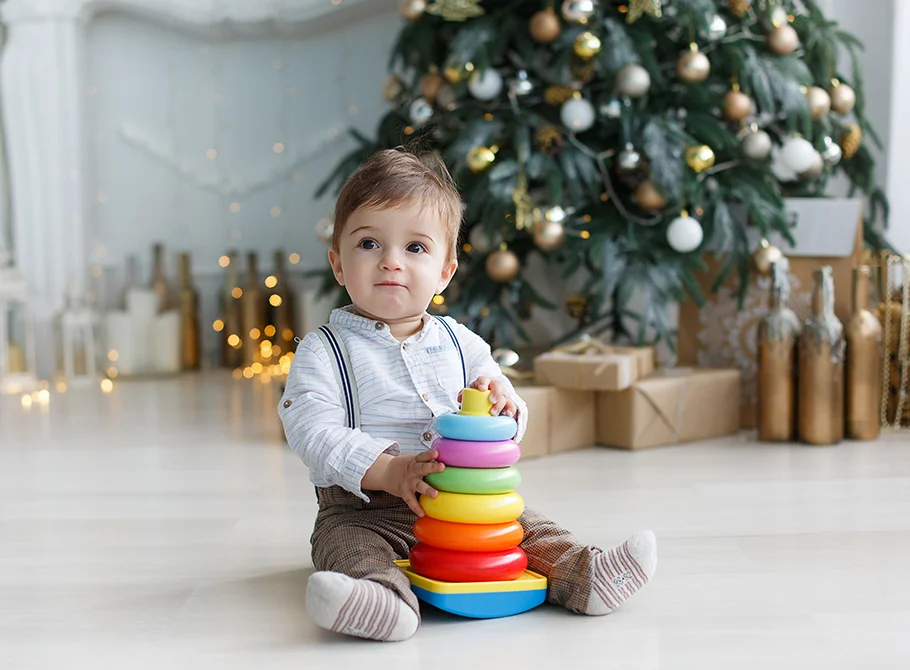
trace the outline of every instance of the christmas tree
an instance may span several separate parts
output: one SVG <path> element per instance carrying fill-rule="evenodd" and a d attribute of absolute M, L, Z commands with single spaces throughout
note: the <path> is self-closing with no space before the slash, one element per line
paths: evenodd
<path fill-rule="evenodd" d="M 587 333 L 609 333 L 614 340 L 674 340 L 666 306 L 682 299 L 704 300 L 693 273 L 703 268 L 702 254 L 709 251 L 724 259 L 716 286 L 732 277 L 745 292 L 754 255 L 745 231 L 747 223 L 791 241 L 783 198 L 824 195 L 830 178 L 841 172 L 867 199 L 867 242 L 881 247 L 873 222 L 887 215 L 887 200 L 874 183 L 874 161 L 862 139 L 879 140 L 865 117 L 857 39 L 827 18 L 812 0 L 565 0 L 560 7 L 537 0 L 402 0 L 401 10 L 407 21 L 394 47 L 384 93 L 392 108 L 381 120 L 375 139 L 352 130 L 360 145 L 342 160 L 319 190 L 339 189 L 346 177 L 374 150 L 402 145 L 438 152 L 453 172 L 466 203 L 458 273 L 451 292 L 437 306 L 500 345 L 517 344 L 525 335 L 520 323 L 533 307 L 557 309 L 539 294 L 525 269 L 530 255 L 539 254 L 562 268 L 565 278 L 584 276 L 583 293 L 570 308 Z M 852 69 L 843 72 L 838 62 L 839 47 L 850 57 Z M 327 272 L 324 288 L 335 283 Z M 631 304 L 645 305 L 633 314 Z"/>

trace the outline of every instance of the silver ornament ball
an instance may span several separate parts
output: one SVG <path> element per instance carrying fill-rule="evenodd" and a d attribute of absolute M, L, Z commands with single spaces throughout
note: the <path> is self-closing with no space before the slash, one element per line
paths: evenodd
<path fill-rule="evenodd" d="M 727 24 L 721 15 L 715 15 L 709 25 L 707 33 L 709 40 L 713 41 L 717 41 L 723 38 L 726 34 L 727 28 Z"/>
<path fill-rule="evenodd" d="M 317 222 L 315 229 L 317 236 L 323 243 L 330 244 L 332 241 L 334 230 L 334 222 L 332 218 L 326 217 Z"/>
<path fill-rule="evenodd" d="M 534 87 L 528 76 L 527 70 L 520 70 L 517 74 L 516 78 L 510 80 L 509 85 L 509 89 L 512 94 L 519 97 L 525 96 L 533 92 Z"/>
<path fill-rule="evenodd" d="M 798 177 L 804 180 L 813 179 L 821 175 L 825 164 L 822 156 L 819 152 L 815 151 L 812 159 L 812 163 L 808 169 L 798 173 Z"/>
<path fill-rule="evenodd" d="M 741 144 L 743 153 L 747 158 L 758 161 L 763 161 L 767 159 L 771 153 L 772 147 L 772 141 L 768 133 L 762 130 L 757 130 L 750 133 L 744 137 Z"/>
<path fill-rule="evenodd" d="M 507 368 L 512 368 L 520 361 L 520 355 L 513 350 L 505 348 L 498 348 L 492 352 L 492 356 L 495 362 L 502 367 Z"/>
<path fill-rule="evenodd" d="M 561 10 L 562 16 L 567 22 L 582 25 L 587 24 L 594 14 L 596 10 L 597 4 L 594 0 L 565 0 L 562 5 Z"/>
<path fill-rule="evenodd" d="M 432 117 L 434 112 L 432 107 L 427 100 L 421 97 L 412 102 L 409 109 L 409 117 L 415 126 L 420 126 L 429 121 Z"/>
<path fill-rule="evenodd" d="M 837 165 L 841 160 L 843 156 L 843 149 L 830 137 L 825 137 L 824 140 L 825 147 L 821 153 L 823 159 L 826 165 L 832 167 Z"/>
<path fill-rule="evenodd" d="M 621 171 L 630 172 L 637 170 L 641 164 L 641 154 L 635 150 L 632 144 L 627 144 L 624 150 L 620 152 L 617 158 L 617 166 Z"/>
<path fill-rule="evenodd" d="M 640 65 L 636 64 L 633 64 L 622 67 L 618 72 L 616 78 L 616 88 L 622 93 L 632 98 L 638 98 L 644 95 L 649 91 L 651 83 L 650 75 L 646 69 Z"/>
<path fill-rule="evenodd" d="M 606 118 L 615 119 L 619 118 L 621 116 L 622 106 L 618 100 L 613 99 L 601 104 L 598 111 L 600 115 Z"/>

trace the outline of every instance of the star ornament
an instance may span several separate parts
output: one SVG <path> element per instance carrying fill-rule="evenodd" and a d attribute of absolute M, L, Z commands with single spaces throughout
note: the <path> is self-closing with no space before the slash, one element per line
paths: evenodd
<path fill-rule="evenodd" d="M 426 8 L 426 12 L 435 15 L 440 16 L 447 21 L 464 21 L 471 18 L 483 15 L 486 11 L 479 5 L 480 0 L 435 0 Z"/>
<path fill-rule="evenodd" d="M 644 14 L 648 14 L 656 18 L 661 17 L 661 0 L 630 0 L 627 18 L 627 23 L 631 24 L 638 20 Z"/>

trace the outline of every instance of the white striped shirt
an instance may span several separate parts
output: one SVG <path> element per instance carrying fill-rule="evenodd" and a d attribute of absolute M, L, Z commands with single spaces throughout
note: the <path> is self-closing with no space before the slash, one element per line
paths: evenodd
<path fill-rule="evenodd" d="M 459 411 L 457 397 L 464 385 L 461 361 L 456 348 L 444 326 L 428 314 L 424 314 L 422 329 L 402 342 L 396 340 L 386 324 L 358 315 L 349 306 L 332 312 L 329 321 L 334 326 L 348 351 L 360 400 L 360 427 L 349 429 L 341 392 L 334 371 L 335 362 L 316 331 L 309 333 L 299 344 L 288 375 L 286 388 L 278 408 L 289 445 L 310 469 L 310 482 L 319 487 L 338 485 L 368 501 L 361 488 L 362 477 L 382 453 L 407 454 L 427 451 L 438 436 L 433 424 L 436 416 Z M 527 407 L 491 355 L 490 346 L 476 334 L 450 317 L 444 317 L 452 327 L 463 353 L 469 385 L 481 375 L 502 382 L 519 409 L 517 441 L 522 438 L 527 424 Z"/>

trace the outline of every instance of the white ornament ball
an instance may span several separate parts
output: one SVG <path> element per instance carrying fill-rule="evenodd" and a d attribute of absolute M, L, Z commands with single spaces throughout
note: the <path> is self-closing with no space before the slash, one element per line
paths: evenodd
<path fill-rule="evenodd" d="M 757 130 L 745 136 L 742 141 L 742 150 L 745 156 L 753 160 L 760 161 L 766 160 L 770 154 L 772 149 L 772 141 L 768 133 L 762 130 Z"/>
<path fill-rule="evenodd" d="M 672 221 L 667 230 L 667 240 L 672 249 L 680 253 L 687 253 L 693 251 L 699 247 L 703 239 L 703 231 L 699 222 L 695 219 L 689 216 L 680 216 Z"/>
<path fill-rule="evenodd" d="M 817 158 L 817 153 L 810 142 L 801 137 L 795 136 L 786 140 L 783 145 L 781 152 L 781 159 L 785 166 L 794 172 L 798 174 L 810 169 L 815 165 Z"/>
<path fill-rule="evenodd" d="M 501 74 L 496 70 L 492 68 L 488 68 L 482 72 L 478 71 L 471 75 L 468 82 L 468 88 L 471 94 L 476 98 L 482 100 L 491 100 L 498 96 L 502 89 L 503 85 L 503 80 Z"/>
<path fill-rule="evenodd" d="M 560 112 L 560 117 L 564 125 L 572 131 L 583 132 L 589 129 L 593 126 L 595 119 L 595 111 L 593 106 L 587 99 L 581 98 L 571 98 L 562 105 Z"/>

